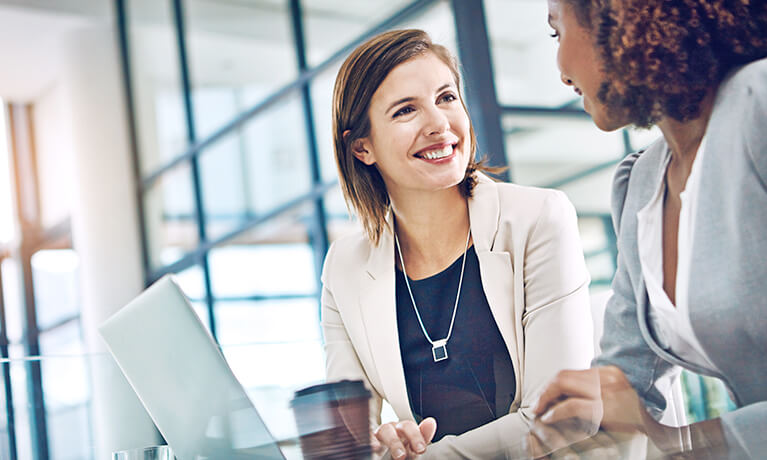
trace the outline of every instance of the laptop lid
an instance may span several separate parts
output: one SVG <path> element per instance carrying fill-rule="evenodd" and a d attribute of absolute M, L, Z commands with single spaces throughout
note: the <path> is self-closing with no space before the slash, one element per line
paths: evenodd
<path fill-rule="evenodd" d="M 284 459 L 276 442 L 234 375 L 217 345 L 195 313 L 185 296 L 170 276 L 164 276 L 105 322 L 99 329 L 112 355 L 163 436 L 179 460 L 256 458 L 261 459 Z"/>

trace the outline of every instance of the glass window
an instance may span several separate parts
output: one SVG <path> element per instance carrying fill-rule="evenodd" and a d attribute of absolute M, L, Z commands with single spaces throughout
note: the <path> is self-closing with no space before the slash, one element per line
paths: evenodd
<path fill-rule="evenodd" d="M 187 252 L 195 248 L 199 242 L 199 238 L 195 208 L 191 169 L 188 163 L 183 163 L 160 176 L 144 193 L 144 203 L 145 223 L 151 268 L 156 269 L 177 261 Z"/>
<path fill-rule="evenodd" d="M 228 135 L 214 144 L 201 155 L 200 162 L 208 237 L 213 240 L 235 229 L 253 215 L 261 215 L 309 191 L 311 186 L 308 145 L 304 128 L 303 110 L 299 93 L 294 93 L 286 99 L 279 102 L 248 122 L 243 128 Z"/>
<path fill-rule="evenodd" d="M 210 320 L 207 307 L 203 272 L 201 266 L 195 265 L 180 272 L 174 275 L 176 282 L 189 300 L 197 315 L 208 330 L 210 330 Z"/>
<path fill-rule="evenodd" d="M 14 343 L 21 343 L 24 336 L 24 311 L 21 272 L 19 265 L 15 259 L 7 258 L 0 263 L 0 270 L 2 270 L 2 291 L 5 308 L 6 322 L 7 329 L 6 332 L 9 342 Z"/>
<path fill-rule="evenodd" d="M 572 89 L 562 84 L 556 62 L 557 41 L 549 36 L 552 32 L 547 23 L 548 11 L 546 1 L 510 0 L 485 0 L 484 4 L 495 77 L 495 85 L 499 101 L 503 105 L 558 107 L 570 104 L 578 100 Z"/>
<path fill-rule="evenodd" d="M 11 360 L 10 367 L 10 371 L 13 390 L 14 428 L 16 437 L 18 458 L 36 458 L 33 454 L 32 439 L 32 431 L 33 409 L 30 404 L 29 395 L 29 390 L 30 386 L 28 370 L 30 365 L 25 358 L 26 354 L 23 344 L 18 343 L 9 345 L 9 353 Z"/>
<path fill-rule="evenodd" d="M 311 204 L 304 204 L 246 232 L 227 244 L 212 249 L 209 256 L 212 289 L 215 300 L 239 299 L 244 300 L 258 298 L 280 296 L 315 296 L 318 291 L 316 283 L 317 277 L 314 262 L 314 253 L 309 241 L 308 233 L 311 222 L 313 209 Z"/>
<path fill-rule="evenodd" d="M 244 2 L 224 2 L 213 0 L 186 0 L 184 4 L 186 20 L 187 47 L 194 106 L 194 115 L 198 140 L 204 138 L 243 110 L 261 100 L 268 94 L 291 81 L 297 76 L 296 54 L 292 34 L 290 12 L 286 0 L 251 0 Z"/>
<path fill-rule="evenodd" d="M 336 164 L 333 140 L 332 121 L 332 106 L 333 88 L 336 76 L 341 65 L 340 61 L 320 73 L 313 79 L 310 86 L 317 144 L 322 182 L 332 182 L 338 180 L 338 172 Z"/>
<path fill-rule="evenodd" d="M 390 16 L 411 2 L 411 0 L 371 0 L 350 2 L 341 0 L 303 0 L 302 4 L 307 52 L 307 60 L 310 65 L 316 65 L 327 59 L 333 54 L 378 23 Z"/>
<path fill-rule="evenodd" d="M 555 117 L 537 117 L 513 115 L 506 114 L 503 118 L 503 128 L 505 133 L 507 158 L 514 182 L 527 185 L 546 185 L 558 182 L 589 167 L 606 162 L 617 161 L 623 157 L 624 147 L 621 132 L 605 133 L 596 128 L 588 118 L 578 119 Z"/>
<path fill-rule="evenodd" d="M 430 36 L 433 42 L 447 47 L 454 55 L 458 56 L 458 52 L 456 39 L 455 22 L 450 4 L 447 0 L 441 0 L 436 2 L 431 6 L 417 15 L 407 19 L 401 24 L 397 25 L 396 28 L 417 28 L 426 31 Z"/>
<path fill-rule="evenodd" d="M 85 350 L 79 321 L 72 321 L 54 329 L 41 333 L 39 340 L 41 356 L 46 357 L 42 361 L 43 393 L 45 397 L 46 409 L 54 412 L 58 409 L 86 403 L 88 401 L 90 392 L 86 369 Z"/>
<path fill-rule="evenodd" d="M 219 301 L 215 303 L 217 329 L 221 346 L 251 344 L 282 344 L 320 341 L 319 312 L 316 296 L 306 298 L 266 300 L 257 302 L 244 300 Z"/>
<path fill-rule="evenodd" d="M 209 255 L 212 288 L 215 298 L 215 312 L 218 337 L 225 355 L 236 376 L 247 390 L 274 435 L 278 438 L 295 437 L 295 422 L 286 402 L 298 388 L 321 381 L 324 377 L 324 360 L 320 335 L 317 275 L 314 252 L 309 242 L 314 208 L 310 202 L 282 214 L 238 236 L 224 245 L 214 248 Z"/>
<path fill-rule="evenodd" d="M 134 101 L 134 118 L 138 135 L 137 139 L 142 174 L 147 174 L 165 164 L 185 151 L 188 144 L 180 73 L 178 44 L 170 0 L 132 0 L 125 3 L 127 7 L 129 50 L 130 48 L 131 83 Z"/>
<path fill-rule="evenodd" d="M 63 250 L 45 250 L 39 251 L 32 256 L 32 270 L 38 328 L 42 330 L 52 326 L 59 322 L 79 316 L 80 306 L 78 275 L 78 268 L 79 264 L 77 255 L 73 250 L 65 249 Z"/>
<path fill-rule="evenodd" d="M 307 242 L 295 243 L 275 241 L 271 243 L 264 243 L 248 245 L 230 245 L 217 248 L 210 252 L 211 282 L 215 298 L 230 298 L 234 297 L 245 298 L 252 296 L 305 295 L 314 295 L 317 291 L 312 247 Z"/>
<path fill-rule="evenodd" d="M 356 231 L 362 231 L 362 227 L 356 217 L 350 216 L 342 194 L 340 186 L 336 186 L 326 193 L 324 202 L 329 235 L 328 237 L 331 242 L 343 236 Z"/>
<path fill-rule="evenodd" d="M 41 362 L 41 373 L 50 451 L 54 459 L 91 458 L 91 435 L 89 411 L 90 389 L 88 370 L 79 321 L 72 321 L 40 335 L 40 353 L 45 357 Z"/>
<path fill-rule="evenodd" d="M 0 458 L 11 458 L 10 449 L 10 433 L 13 428 L 8 425 L 8 410 L 0 410 Z M 0 404 L 2 408 L 8 407 L 7 404 L 5 379 L 4 376 L 5 372 L 9 371 L 10 364 L 6 362 L 0 363 Z"/>

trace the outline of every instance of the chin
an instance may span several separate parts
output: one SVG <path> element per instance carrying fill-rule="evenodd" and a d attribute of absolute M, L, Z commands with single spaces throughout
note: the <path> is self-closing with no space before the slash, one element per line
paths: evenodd
<path fill-rule="evenodd" d="M 627 123 L 607 117 L 604 113 L 599 114 L 590 114 L 593 122 L 601 131 L 608 132 L 612 132 L 620 129 L 628 125 Z"/>
<path fill-rule="evenodd" d="M 610 116 L 607 108 L 602 104 L 589 104 L 590 108 L 587 111 L 591 117 L 593 122 L 601 131 L 608 132 L 612 132 L 625 127 L 629 124 L 627 121 L 614 116 Z"/>

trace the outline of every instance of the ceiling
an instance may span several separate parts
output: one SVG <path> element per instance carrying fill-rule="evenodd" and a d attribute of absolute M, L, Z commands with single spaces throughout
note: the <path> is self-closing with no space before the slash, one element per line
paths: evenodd
<path fill-rule="evenodd" d="M 45 91 L 52 83 L 62 67 L 60 44 L 64 36 L 69 32 L 97 21 L 106 21 L 110 16 L 108 10 L 103 7 L 111 2 L 72 0 L 61 1 L 17 0 L 0 0 L 0 70 L 0 98 L 15 102 L 29 102 Z"/>

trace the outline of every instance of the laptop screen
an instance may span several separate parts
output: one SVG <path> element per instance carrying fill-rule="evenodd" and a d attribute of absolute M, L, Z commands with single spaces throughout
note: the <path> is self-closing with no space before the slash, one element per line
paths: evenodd
<path fill-rule="evenodd" d="M 170 277 L 166 276 L 159 280 L 103 324 L 99 330 L 118 365 L 179 460 L 256 458 L 261 459 L 284 459 L 276 442 L 229 367 L 218 347 L 201 322 L 180 289 Z"/>

